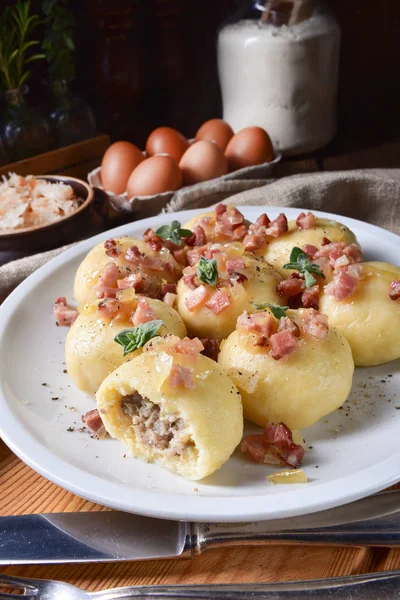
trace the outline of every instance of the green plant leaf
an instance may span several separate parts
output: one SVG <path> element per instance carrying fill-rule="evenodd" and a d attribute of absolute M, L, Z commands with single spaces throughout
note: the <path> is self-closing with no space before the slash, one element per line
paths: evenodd
<path fill-rule="evenodd" d="M 197 267 L 197 275 L 200 281 L 215 287 L 218 277 L 217 261 L 214 259 L 207 260 L 204 256 L 201 256 Z"/>
<path fill-rule="evenodd" d="M 190 236 L 193 232 L 186 229 L 182 229 L 179 221 L 175 220 L 170 225 L 166 225 L 162 226 L 155 231 L 156 235 L 160 237 L 165 240 L 169 240 L 179 246 L 182 244 L 181 238 L 185 238 Z"/>
<path fill-rule="evenodd" d="M 289 308 L 289 306 L 281 306 L 276 304 L 270 303 L 259 304 L 255 304 L 257 310 L 262 310 L 266 308 L 269 308 L 273 316 L 277 319 L 283 318 L 286 316 L 286 312 Z"/>
<path fill-rule="evenodd" d="M 310 288 L 314 286 L 317 282 L 316 280 L 311 273 L 307 270 L 306 270 L 304 274 L 306 288 Z"/>
<path fill-rule="evenodd" d="M 145 345 L 145 343 L 155 336 L 163 324 L 163 320 L 154 320 L 143 324 L 139 324 L 137 327 L 125 329 L 120 332 L 115 336 L 114 341 L 121 345 L 123 348 L 123 355 L 125 356 L 130 353 Z"/>
<path fill-rule="evenodd" d="M 34 61 L 46 58 L 44 54 L 38 54 L 30 56 L 27 60 L 26 58 L 25 64 L 27 64 Z"/>
<path fill-rule="evenodd" d="M 297 270 L 303 276 L 305 280 L 305 284 L 307 288 L 311 287 L 317 283 L 316 279 L 311 275 L 315 274 L 325 279 L 325 276 L 318 265 L 314 263 L 311 263 L 306 254 L 298 247 L 294 247 L 291 252 L 290 257 L 290 262 L 282 266 L 285 269 Z"/>

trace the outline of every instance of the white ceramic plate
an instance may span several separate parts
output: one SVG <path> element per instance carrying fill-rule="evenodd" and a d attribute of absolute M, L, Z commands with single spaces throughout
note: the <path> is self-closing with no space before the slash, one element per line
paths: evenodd
<path fill-rule="evenodd" d="M 239 451 L 216 473 L 201 482 L 190 482 L 152 465 L 125 457 L 122 445 L 111 438 L 100 441 L 81 431 L 80 415 L 94 407 L 92 401 L 73 386 L 63 368 L 64 342 L 67 330 L 54 324 L 52 305 L 55 297 L 65 295 L 71 301 L 74 275 L 78 265 L 93 245 L 112 236 L 125 235 L 140 236 L 147 227 L 170 222 L 172 215 L 161 216 L 129 224 L 83 242 L 45 265 L 20 285 L 0 308 L 0 433 L 3 439 L 22 460 L 47 478 L 78 495 L 114 508 L 146 515 L 173 519 L 209 521 L 245 521 L 278 518 L 311 513 L 353 501 L 400 481 L 400 449 L 398 441 L 400 407 L 400 361 L 369 369 L 356 369 L 352 394 L 344 407 L 304 432 L 308 450 L 303 466 L 310 483 L 301 485 L 272 485 L 265 478 L 273 469 L 247 462 Z M 340 217 L 356 234 L 368 258 L 400 264 L 400 240 L 396 235 L 367 224 Z M 299 209 L 267 209 L 271 218 L 283 210 L 290 219 L 298 215 Z M 247 207 L 242 210 L 248 219 L 253 220 L 262 212 L 262 207 Z M 200 211 L 186 211 L 177 217 L 183 223 Z M 336 218 L 332 215 L 315 212 L 320 216 Z"/>

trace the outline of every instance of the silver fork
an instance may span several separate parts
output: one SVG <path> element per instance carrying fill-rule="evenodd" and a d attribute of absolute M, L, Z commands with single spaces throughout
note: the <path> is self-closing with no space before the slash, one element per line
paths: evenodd
<path fill-rule="evenodd" d="M 303 599 L 326 600 L 333 597 L 337 600 L 393 600 L 400 597 L 400 570 L 372 574 L 282 583 L 240 584 L 226 585 L 217 584 L 205 585 L 195 585 L 139 586 L 120 588 L 91 593 L 82 590 L 72 585 L 57 581 L 14 577 L 0 574 L 0 600 L 67 600 L 120 600 L 133 598 L 152 599 L 231 600 L 299 600 Z M 23 590 L 23 594 L 1 593 L 1 586 Z"/>

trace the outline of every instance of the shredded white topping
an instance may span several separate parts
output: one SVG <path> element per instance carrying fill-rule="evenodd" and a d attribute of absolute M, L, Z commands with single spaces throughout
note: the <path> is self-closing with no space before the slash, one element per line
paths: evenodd
<path fill-rule="evenodd" d="M 58 220 L 65 216 L 71 215 L 79 206 L 78 200 L 72 187 L 61 182 L 53 183 L 44 180 L 38 179 L 31 175 L 24 177 L 9 172 L 9 178 L 3 176 L 3 180 L 0 184 L 0 231 L 6 231 L 35 226 L 45 225 Z"/>

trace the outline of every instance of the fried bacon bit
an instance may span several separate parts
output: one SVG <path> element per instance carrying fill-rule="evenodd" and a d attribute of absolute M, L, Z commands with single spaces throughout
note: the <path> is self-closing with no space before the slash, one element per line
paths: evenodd
<path fill-rule="evenodd" d="M 240 241 L 241 240 L 245 237 L 248 231 L 247 227 L 243 224 L 236 227 L 233 232 L 233 239 L 236 240 Z"/>
<path fill-rule="evenodd" d="M 187 264 L 185 251 L 182 247 L 178 249 L 174 250 L 173 249 L 172 254 L 176 261 L 179 265 L 186 266 Z"/>
<path fill-rule="evenodd" d="M 115 297 L 117 291 L 117 282 L 121 274 L 118 268 L 114 262 L 109 262 L 103 269 L 100 276 L 95 288 L 96 297 L 100 299 L 101 298 L 108 298 Z"/>
<path fill-rule="evenodd" d="M 363 260 L 363 254 L 359 247 L 354 243 L 347 245 L 343 242 L 330 242 L 330 243 L 323 245 L 314 256 L 315 259 L 319 259 L 328 258 L 329 260 L 330 267 L 336 271 L 347 265 L 359 262 Z"/>
<path fill-rule="evenodd" d="M 313 213 L 309 212 L 307 214 L 303 212 L 297 217 L 296 221 L 296 225 L 297 225 L 299 229 L 305 229 L 305 230 L 309 229 L 313 227 L 316 221 L 316 217 Z"/>
<path fill-rule="evenodd" d="M 207 250 L 208 246 L 203 246 L 201 247 L 197 247 L 192 249 L 187 252 L 187 262 L 188 262 L 190 266 L 195 266 L 199 261 L 201 256 L 205 254 Z"/>
<path fill-rule="evenodd" d="M 273 237 L 277 238 L 283 233 L 288 232 L 288 223 L 285 214 L 281 213 L 276 219 L 271 222 L 269 226 L 266 230 L 266 234 Z"/>
<path fill-rule="evenodd" d="M 66 297 L 58 297 L 55 301 L 53 305 L 53 312 L 56 323 L 56 325 L 61 326 L 71 326 L 78 316 L 79 314 L 78 310 L 71 307 L 67 304 Z"/>
<path fill-rule="evenodd" d="M 115 298 L 106 298 L 98 304 L 98 311 L 100 315 L 110 319 L 113 319 L 117 315 L 121 308 L 120 302 Z"/>
<path fill-rule="evenodd" d="M 206 307 L 210 309 L 214 314 L 219 314 L 228 307 L 230 306 L 231 300 L 224 290 L 218 290 L 206 303 Z"/>
<path fill-rule="evenodd" d="M 227 260 L 226 265 L 226 269 L 228 273 L 228 274 L 232 274 L 238 272 L 239 269 L 245 269 L 245 264 L 244 259 L 240 258 L 239 259 Z"/>
<path fill-rule="evenodd" d="M 352 296 L 356 290 L 363 271 L 362 265 L 356 264 L 340 269 L 331 282 L 324 288 L 324 292 L 329 295 L 333 295 L 337 301 L 341 301 Z"/>
<path fill-rule="evenodd" d="M 203 285 L 198 286 L 200 287 L 195 288 L 185 300 L 185 304 L 187 308 L 191 313 L 201 306 L 207 301 L 208 297 L 208 293 L 207 288 Z"/>
<path fill-rule="evenodd" d="M 139 292 L 142 291 L 144 281 L 142 273 L 132 273 L 126 277 L 117 281 L 118 289 L 122 290 L 125 289 L 132 288 Z"/>
<path fill-rule="evenodd" d="M 389 290 L 389 298 L 394 301 L 399 299 L 400 297 L 400 280 L 396 280 L 396 281 L 391 282 Z"/>
<path fill-rule="evenodd" d="M 196 225 L 193 229 L 193 233 L 190 237 L 194 236 L 194 243 L 190 244 L 188 242 L 189 237 L 185 241 L 187 245 L 198 246 L 202 246 L 206 244 L 207 240 L 205 231 L 202 226 L 198 225 Z"/>
<path fill-rule="evenodd" d="M 323 237 L 321 242 L 321 246 L 325 246 L 331 244 L 331 239 L 330 241 L 327 237 Z"/>
<path fill-rule="evenodd" d="M 237 326 L 242 329 L 248 332 L 253 333 L 267 341 L 275 331 L 275 320 L 269 312 L 258 313 L 250 315 L 245 310 L 239 317 L 237 321 Z"/>
<path fill-rule="evenodd" d="M 154 312 L 145 298 L 139 298 L 138 301 L 136 310 L 131 318 L 134 327 L 136 327 L 140 324 L 143 324 L 157 319 L 157 315 Z"/>
<path fill-rule="evenodd" d="M 170 292 L 168 292 L 162 297 L 163 302 L 172 308 L 174 307 L 177 296 L 178 295 Z"/>
<path fill-rule="evenodd" d="M 309 244 L 305 244 L 302 248 L 303 251 L 307 256 L 310 260 L 313 260 L 315 257 L 318 251 L 318 249 L 316 246 Z"/>
<path fill-rule="evenodd" d="M 277 426 L 269 422 L 261 434 L 245 436 L 241 444 L 241 452 L 248 454 L 253 461 L 260 464 L 277 464 L 290 466 L 297 469 L 301 464 L 304 458 L 305 452 L 303 446 L 294 443 L 291 430 L 283 423 L 279 423 Z"/>
<path fill-rule="evenodd" d="M 222 204 L 218 204 L 215 209 L 216 218 L 218 219 L 226 212 L 227 208 L 226 206 Z"/>
<path fill-rule="evenodd" d="M 81 416 L 82 421 L 89 430 L 99 439 L 103 439 L 107 433 L 100 414 L 97 409 L 94 409 Z"/>
<path fill-rule="evenodd" d="M 169 385 L 173 388 L 184 387 L 187 389 L 195 389 L 195 384 L 193 380 L 193 375 L 194 369 L 190 367 L 186 367 L 178 364 L 174 364 L 171 368 L 167 381 Z"/>
<path fill-rule="evenodd" d="M 352 263 L 357 263 L 363 261 L 363 255 L 362 251 L 357 244 L 353 243 L 351 244 L 346 246 L 343 250 L 344 255 L 349 258 L 351 264 Z"/>
<path fill-rule="evenodd" d="M 305 290 L 305 284 L 304 280 L 298 277 L 291 277 L 287 279 L 280 282 L 277 289 L 280 296 L 284 296 L 288 298 L 296 296 L 301 293 Z"/>
<path fill-rule="evenodd" d="M 149 228 L 144 232 L 143 237 L 144 241 L 149 244 L 152 250 L 158 252 L 163 246 L 163 241 L 160 237 L 156 235 L 153 229 Z"/>
<path fill-rule="evenodd" d="M 262 248 L 265 244 L 265 239 L 264 235 L 261 235 L 249 234 L 244 237 L 243 242 L 246 251 L 253 252 L 254 252 Z"/>
<path fill-rule="evenodd" d="M 266 213 L 262 213 L 257 219 L 254 225 L 256 229 L 257 228 L 263 227 L 268 228 L 271 222 L 271 221 L 267 215 Z"/>
<path fill-rule="evenodd" d="M 204 346 L 202 342 L 199 338 L 195 338 L 191 339 L 186 337 L 178 341 L 174 347 L 175 352 L 189 356 L 194 357 L 198 355 L 204 350 Z"/>
<path fill-rule="evenodd" d="M 225 211 L 218 217 L 225 226 L 231 229 L 233 229 L 237 226 L 242 224 L 244 221 L 244 217 L 242 213 L 235 207 L 230 207 Z"/>
<path fill-rule="evenodd" d="M 125 255 L 125 260 L 132 263 L 140 263 L 143 258 L 143 254 L 141 253 L 136 245 L 132 245 L 134 246 L 129 247 L 126 252 Z"/>
<path fill-rule="evenodd" d="M 220 349 L 221 340 L 212 338 L 201 338 L 200 342 L 201 341 L 204 347 L 203 351 L 201 353 L 211 359 L 217 362 L 218 356 Z"/>
<path fill-rule="evenodd" d="M 115 240 L 113 239 L 109 239 L 105 241 L 104 246 L 106 255 L 112 258 L 116 258 L 121 254 L 121 250 L 119 249 Z"/>
<path fill-rule="evenodd" d="M 319 298 L 320 290 L 319 285 L 315 285 L 310 288 L 306 288 L 301 297 L 303 308 L 312 308 L 318 311 L 319 305 Z"/>
<path fill-rule="evenodd" d="M 171 293 L 176 294 L 177 290 L 177 284 L 173 283 L 166 283 L 161 285 L 161 295 L 163 296 L 168 293 Z"/>
<path fill-rule="evenodd" d="M 300 330 L 296 323 L 291 319 L 288 317 L 283 317 L 279 319 L 278 328 L 278 334 L 282 331 L 288 331 L 292 333 L 295 337 L 300 337 Z"/>
<path fill-rule="evenodd" d="M 321 339 L 325 338 L 329 330 L 328 321 L 327 315 L 320 313 L 314 309 L 310 309 L 303 315 L 302 324 L 302 328 L 305 333 L 310 335 L 316 339 Z"/>
<path fill-rule="evenodd" d="M 275 360 L 279 360 L 292 353 L 296 348 L 296 340 L 293 333 L 290 331 L 285 329 L 271 336 L 270 341 L 271 347 L 270 354 Z"/>

